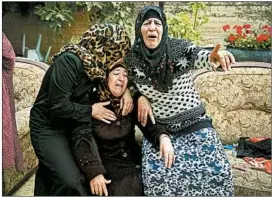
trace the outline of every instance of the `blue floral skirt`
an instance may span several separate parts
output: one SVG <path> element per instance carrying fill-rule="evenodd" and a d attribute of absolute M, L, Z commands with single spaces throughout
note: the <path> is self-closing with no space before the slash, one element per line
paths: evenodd
<path fill-rule="evenodd" d="M 171 139 L 175 152 L 175 164 L 170 168 L 165 168 L 163 159 L 158 160 L 159 150 L 154 148 L 151 143 L 144 139 L 143 142 L 143 160 L 142 171 L 144 190 L 144 194 L 150 196 L 230 196 L 234 196 L 234 191 L 232 174 L 230 164 L 224 150 L 221 142 L 216 132 L 213 128 L 205 128 L 186 135 L 176 135 Z"/>

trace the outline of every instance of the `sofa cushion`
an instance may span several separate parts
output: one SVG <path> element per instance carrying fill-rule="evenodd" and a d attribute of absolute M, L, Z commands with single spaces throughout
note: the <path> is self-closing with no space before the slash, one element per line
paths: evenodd
<path fill-rule="evenodd" d="M 205 72 L 197 75 L 194 81 L 203 102 L 205 103 L 208 114 L 213 118 L 213 123 L 221 138 L 223 143 L 230 144 L 237 142 L 240 137 L 256 137 L 271 136 L 271 123 L 270 119 L 271 113 L 271 69 L 246 67 L 234 67 L 230 72 Z"/>
<path fill-rule="evenodd" d="M 23 151 L 23 155 L 24 167 L 22 171 L 18 172 L 17 172 L 15 168 L 6 169 L 4 172 L 4 178 L 3 176 L 4 186 L 4 194 L 8 196 L 9 196 L 21 186 L 35 171 L 38 164 L 38 161 L 35 155 L 34 151 L 32 147 L 29 147 L 29 148 Z"/>
<path fill-rule="evenodd" d="M 30 136 L 29 121 L 29 116 L 31 107 L 27 107 L 29 108 L 22 109 L 16 112 L 16 122 L 20 143 L 21 149 L 23 153 L 23 170 L 19 172 L 17 172 L 15 168 L 13 168 L 5 170 L 4 174 L 5 186 L 5 192 L 10 192 L 6 194 L 11 194 L 23 183 L 24 183 L 35 170 L 38 164 L 38 160 L 36 156 L 33 148 L 31 144 Z"/>
<path fill-rule="evenodd" d="M 41 82 L 45 73 L 46 72 L 42 69 L 34 65 L 28 64 L 30 63 L 20 62 L 16 62 L 16 65 L 14 69 L 13 81 L 15 102 L 15 110 L 18 111 L 24 108 L 29 107 L 33 104 L 35 100 L 39 90 Z"/>
<path fill-rule="evenodd" d="M 23 151 L 27 149 L 31 146 L 29 133 L 30 133 L 29 123 L 29 119 L 30 111 L 31 107 L 27 107 L 29 108 L 22 109 L 18 111 L 15 113 L 16 117 L 16 122 L 19 138 L 22 152 Z"/>

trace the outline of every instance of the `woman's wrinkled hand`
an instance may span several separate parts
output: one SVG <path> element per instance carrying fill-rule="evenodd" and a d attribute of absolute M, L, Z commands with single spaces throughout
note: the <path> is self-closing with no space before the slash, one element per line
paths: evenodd
<path fill-rule="evenodd" d="M 111 122 L 111 121 L 115 121 L 116 120 L 116 116 L 115 113 L 108 109 L 103 106 L 106 106 L 110 104 L 110 101 L 106 101 L 108 102 L 102 102 L 96 103 L 92 105 L 92 117 L 96 119 L 104 122 L 108 124 L 112 123 Z"/>
<path fill-rule="evenodd" d="M 126 89 L 126 90 L 123 95 L 120 101 L 120 109 L 122 109 L 122 115 L 125 116 L 130 113 L 133 109 L 133 100 L 129 89 Z"/>
<path fill-rule="evenodd" d="M 90 185 L 92 194 L 102 196 L 104 192 L 105 197 L 106 196 L 108 196 L 108 193 L 106 185 L 107 184 L 111 183 L 111 180 L 106 180 L 102 174 L 99 175 L 95 177 L 90 181 Z"/>
<path fill-rule="evenodd" d="M 171 140 L 169 136 L 165 134 L 162 134 L 159 139 L 160 143 L 160 147 L 159 158 L 160 160 L 163 156 L 165 163 L 165 167 L 167 168 L 171 168 L 172 164 L 174 164 L 175 159 L 174 150 L 173 146 L 172 145 Z"/>
<path fill-rule="evenodd" d="M 220 51 L 219 50 L 221 46 L 220 44 L 217 44 L 213 50 L 212 51 L 210 55 L 210 59 L 212 66 L 214 70 L 220 66 L 221 66 L 224 71 L 229 71 L 231 67 L 231 64 L 236 64 L 234 56 L 229 52 L 224 50 Z"/>
<path fill-rule="evenodd" d="M 138 99 L 138 110 L 137 117 L 138 115 L 138 120 L 141 124 L 144 127 L 147 123 L 148 115 L 150 118 L 152 123 L 155 124 L 155 121 L 151 106 L 148 100 L 145 96 L 140 96 Z"/>

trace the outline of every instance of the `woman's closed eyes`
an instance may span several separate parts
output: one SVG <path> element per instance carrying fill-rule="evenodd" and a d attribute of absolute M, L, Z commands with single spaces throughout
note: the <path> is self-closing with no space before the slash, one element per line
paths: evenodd
<path fill-rule="evenodd" d="M 152 24 L 153 20 L 155 22 L 153 23 L 157 26 L 161 26 L 162 24 L 160 20 L 156 19 L 155 19 L 149 18 L 151 19 L 148 19 L 145 21 L 143 23 L 144 26 L 148 26 Z"/>

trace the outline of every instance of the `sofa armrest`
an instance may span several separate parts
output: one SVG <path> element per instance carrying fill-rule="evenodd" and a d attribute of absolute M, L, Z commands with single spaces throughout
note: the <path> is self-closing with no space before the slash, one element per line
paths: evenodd
<path fill-rule="evenodd" d="M 38 93 L 41 83 L 46 71 L 49 67 L 50 66 L 44 63 L 31 60 L 27 58 L 17 57 L 16 57 L 15 61 L 15 65 L 13 77 L 14 96 L 15 100 L 15 111 L 18 111 L 24 108 L 31 107 L 34 102 Z"/>

